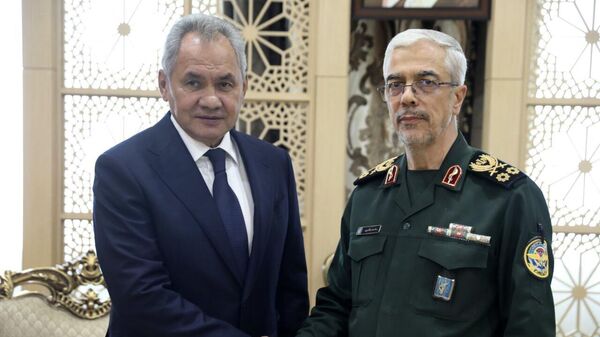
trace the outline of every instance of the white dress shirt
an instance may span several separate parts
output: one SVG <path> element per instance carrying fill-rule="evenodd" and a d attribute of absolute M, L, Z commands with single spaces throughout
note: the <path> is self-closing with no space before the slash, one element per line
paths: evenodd
<path fill-rule="evenodd" d="M 243 161 L 238 148 L 228 131 L 224 136 L 221 142 L 217 147 L 222 149 L 227 153 L 225 165 L 228 183 L 238 199 L 244 219 L 248 240 L 249 255 L 252 248 L 253 228 L 254 206 L 250 185 Z M 214 171 L 209 158 L 203 155 L 211 148 L 201 142 L 194 139 L 184 131 L 171 114 L 171 120 L 196 164 L 211 194 L 213 193 Z"/>

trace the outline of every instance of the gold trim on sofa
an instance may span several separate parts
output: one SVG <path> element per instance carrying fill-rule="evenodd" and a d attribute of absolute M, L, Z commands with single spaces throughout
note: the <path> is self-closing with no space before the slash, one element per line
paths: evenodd
<path fill-rule="evenodd" d="M 56 307 L 64 308 L 76 316 L 85 319 L 95 319 L 105 316 L 110 312 L 111 302 L 108 296 L 101 298 L 101 294 L 107 294 L 105 282 L 101 272 L 95 252 L 90 250 L 87 254 L 78 260 L 53 267 L 39 268 L 34 268 L 18 272 L 6 271 L 4 276 L 0 275 L 0 300 L 30 296 L 36 296 L 44 298 L 50 304 Z M 35 285 L 42 286 L 48 293 L 35 289 L 21 289 L 29 285 Z"/>

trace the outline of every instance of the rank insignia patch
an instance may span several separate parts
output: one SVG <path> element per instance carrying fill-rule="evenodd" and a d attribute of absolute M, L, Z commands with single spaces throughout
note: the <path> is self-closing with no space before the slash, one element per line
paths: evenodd
<path fill-rule="evenodd" d="M 455 187 L 459 181 L 462 175 L 462 168 L 458 165 L 453 165 L 448 169 L 443 178 L 442 183 L 446 185 L 451 187 Z"/>
<path fill-rule="evenodd" d="M 488 154 L 481 152 L 479 152 L 472 158 L 469 164 L 469 170 L 477 173 L 507 188 L 511 187 L 513 183 L 521 178 L 525 177 L 525 174 L 518 169 Z"/>
<path fill-rule="evenodd" d="M 399 170 L 398 165 L 392 165 L 388 170 L 386 176 L 384 184 L 386 186 L 394 185 L 396 183 L 397 179 L 398 172 Z"/>
<path fill-rule="evenodd" d="M 546 279 L 549 275 L 549 269 L 550 271 L 548 252 L 547 245 L 546 241 L 539 237 L 535 237 L 531 239 L 524 250 L 523 256 L 525 265 L 530 273 L 536 277 L 542 279 Z"/>
<path fill-rule="evenodd" d="M 362 174 L 354 181 L 354 185 L 359 185 L 368 181 L 382 174 L 387 172 L 394 163 L 399 156 L 391 158 L 366 171 Z"/>
<path fill-rule="evenodd" d="M 439 299 L 446 301 L 450 301 L 453 291 L 455 283 L 455 279 L 448 278 L 438 275 L 437 278 L 436 283 L 434 288 L 433 297 Z"/>

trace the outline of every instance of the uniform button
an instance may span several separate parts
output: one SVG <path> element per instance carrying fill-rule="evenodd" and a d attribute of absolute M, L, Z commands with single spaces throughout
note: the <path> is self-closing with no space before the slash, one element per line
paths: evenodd
<path fill-rule="evenodd" d="M 405 223 L 402 225 L 402 229 L 405 230 L 407 230 L 411 228 L 411 224 L 409 223 Z"/>

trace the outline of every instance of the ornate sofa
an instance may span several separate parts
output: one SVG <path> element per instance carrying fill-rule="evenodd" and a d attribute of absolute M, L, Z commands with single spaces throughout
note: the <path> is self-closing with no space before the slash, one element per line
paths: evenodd
<path fill-rule="evenodd" d="M 95 253 L 90 250 L 86 255 L 77 261 L 66 263 L 55 267 L 30 269 L 19 272 L 13 272 L 7 271 L 4 276 L 0 276 L 0 337 L 84 337 L 105 336 L 111 304 Z"/>

